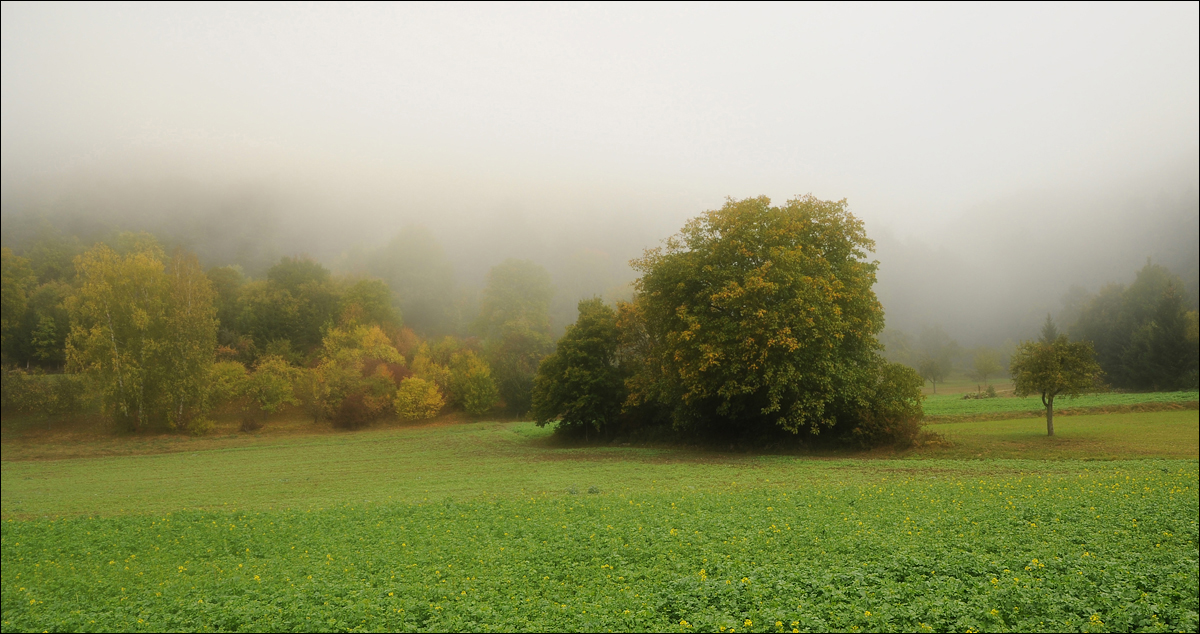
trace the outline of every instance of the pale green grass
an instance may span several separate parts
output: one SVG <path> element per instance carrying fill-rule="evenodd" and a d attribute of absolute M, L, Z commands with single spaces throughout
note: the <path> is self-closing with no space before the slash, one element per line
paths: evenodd
<path fill-rule="evenodd" d="M 1020 397 L 1005 396 L 985 399 L 963 399 L 960 394 L 940 394 L 926 397 L 923 405 L 925 416 L 965 416 L 1006 412 L 1037 412 L 1044 411 L 1040 396 Z M 1108 393 L 1083 395 L 1077 398 L 1057 398 L 1054 405 L 1059 409 L 1122 406 L 1152 403 L 1186 403 L 1200 401 L 1200 391 L 1188 391 L 1145 393 Z"/>
<path fill-rule="evenodd" d="M 939 434 L 952 443 L 952 447 L 940 450 L 927 450 L 920 455 L 948 457 L 1067 459 L 1105 459 L 1151 457 L 1195 459 L 1200 451 L 1200 413 L 1196 410 L 1171 410 L 1167 411 L 1069 416 L 1055 419 L 1055 436 L 1048 438 L 1045 417 L 984 421 L 958 422 L 932 425 L 925 428 Z"/>
<path fill-rule="evenodd" d="M 561 448 L 548 442 L 549 432 L 530 423 L 470 424 L 280 439 L 277 443 L 192 452 L 73 459 L 3 462 L 2 514 L 159 513 L 185 508 L 320 508 L 348 503 L 464 499 L 491 495 L 516 496 L 598 487 L 606 491 L 640 491 L 723 485 L 740 480 L 797 477 L 814 466 L 786 456 L 726 456 L 697 452 L 621 447 Z"/>
<path fill-rule="evenodd" d="M 562 493 L 573 487 L 581 492 L 591 487 L 623 493 L 726 487 L 735 482 L 750 485 L 794 485 L 809 479 L 828 478 L 831 463 L 842 469 L 889 469 L 912 462 L 888 462 L 882 458 L 914 459 L 996 457 L 1025 459 L 1196 458 L 1198 411 L 1180 411 L 1065 417 L 1056 422 L 1057 437 L 1046 439 L 1044 421 L 1033 419 L 946 424 L 929 427 L 955 444 L 949 448 L 930 447 L 902 454 L 751 455 L 668 448 L 614 447 L 562 447 L 551 441 L 549 430 L 526 423 L 479 423 L 279 438 L 275 441 L 201 451 L 52 460 L 3 461 L 0 508 L 4 516 L 31 516 L 166 512 L 186 508 L 320 508 L 349 503 L 432 500 Z"/>

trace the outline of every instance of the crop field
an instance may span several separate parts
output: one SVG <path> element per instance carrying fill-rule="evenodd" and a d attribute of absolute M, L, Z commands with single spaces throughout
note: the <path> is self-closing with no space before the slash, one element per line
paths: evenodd
<path fill-rule="evenodd" d="M 1197 411 L 1140 413 L 1125 422 L 1160 444 L 1160 454 L 1124 445 L 1105 416 L 1075 416 L 1056 439 L 1037 438 L 1037 419 L 939 425 L 939 431 L 954 431 L 957 449 L 925 449 L 891 457 L 756 455 L 635 447 L 560 446 L 529 423 L 475 423 L 281 439 L 200 451 L 59 460 L 14 460 L 12 443 L 5 447 L 1 526 L 3 630 L 662 630 L 679 631 L 950 630 L 1194 631 L 1198 624 Z M 996 442 L 989 425 L 1001 424 L 1029 456 L 1054 460 L 961 459 L 973 446 Z M 1138 460 L 1078 460 L 1092 449 L 1071 454 L 1071 441 L 1091 429 L 1113 456 L 1153 456 Z"/>
<path fill-rule="evenodd" d="M 963 399 L 960 394 L 927 395 L 923 405 L 926 416 L 934 417 L 947 416 L 970 416 L 1003 413 L 1042 413 L 1044 409 L 1039 396 L 1023 397 L 1005 396 L 981 399 Z M 1060 397 L 1055 400 L 1056 410 L 1071 408 L 1098 408 L 1154 404 L 1182 404 L 1200 402 L 1200 391 L 1186 391 L 1151 393 L 1130 393 L 1088 394 L 1073 399 Z"/>

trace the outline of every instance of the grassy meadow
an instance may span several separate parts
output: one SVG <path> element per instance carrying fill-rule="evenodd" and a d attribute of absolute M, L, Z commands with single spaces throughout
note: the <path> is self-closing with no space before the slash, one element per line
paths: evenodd
<path fill-rule="evenodd" d="M 677 631 L 950 630 L 1193 631 L 1197 628 L 1199 421 L 1196 409 L 1065 417 L 1048 439 L 1041 418 L 947 423 L 930 427 L 949 442 L 898 453 L 750 454 L 664 447 L 568 446 L 530 423 L 461 420 L 422 426 L 390 426 L 354 433 L 313 433 L 303 420 L 275 420 L 259 434 L 227 434 L 204 438 L 134 436 L 98 443 L 94 453 L 61 447 L 80 440 L 68 429 L 44 431 L 31 421 L 6 422 L 0 496 L 3 630 L 664 630 Z"/>
<path fill-rule="evenodd" d="M 1040 415 L 1045 409 L 1039 396 L 1017 397 L 1008 394 L 993 398 L 975 399 L 964 399 L 961 393 L 926 395 L 923 405 L 926 417 L 966 417 L 1001 414 L 1021 416 L 1029 414 Z M 1055 400 L 1055 411 L 1115 409 L 1142 406 L 1148 409 L 1162 407 L 1194 405 L 1200 398 L 1200 391 L 1185 391 L 1150 393 L 1109 393 L 1087 394 L 1074 398 L 1060 397 Z"/>

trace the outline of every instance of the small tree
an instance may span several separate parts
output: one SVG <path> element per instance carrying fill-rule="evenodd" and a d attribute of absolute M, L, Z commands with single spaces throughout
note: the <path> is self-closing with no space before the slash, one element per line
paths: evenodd
<path fill-rule="evenodd" d="M 1043 343 L 1051 343 L 1057 340 L 1060 335 L 1059 331 L 1050 314 L 1048 313 L 1045 321 L 1042 327 L 1039 340 Z"/>
<path fill-rule="evenodd" d="M 209 378 L 214 360 L 217 329 L 212 285 L 201 268 L 195 255 L 179 251 L 165 264 L 166 282 L 165 330 L 159 354 L 164 357 L 161 362 L 162 399 L 172 426 L 180 430 L 192 428 L 194 422 L 202 427 L 212 427 L 203 417 L 208 408 Z"/>
<path fill-rule="evenodd" d="M 1053 406 L 1055 397 L 1061 394 L 1074 398 L 1082 393 L 1099 388 L 1102 372 L 1096 358 L 1091 342 L 1071 342 L 1063 335 L 1057 335 L 1053 340 L 1026 341 L 1019 345 L 1010 363 L 1010 370 L 1014 383 L 1015 392 L 1019 397 L 1039 393 L 1046 409 L 1047 435 L 1054 436 L 1053 417 Z"/>
<path fill-rule="evenodd" d="M 582 428 L 586 436 L 589 429 L 604 432 L 612 426 L 620 412 L 625 398 L 624 378 L 616 362 L 619 339 L 616 312 L 596 298 L 578 302 L 579 316 L 575 324 L 568 327 L 555 352 L 541 362 L 534 382 L 532 412 L 538 425 L 543 426 L 553 420 L 561 418 L 560 427 Z"/>
<path fill-rule="evenodd" d="M 943 382 L 949 370 L 949 364 L 947 360 L 927 357 L 919 361 L 918 371 L 922 379 L 931 383 L 933 387 L 933 393 L 936 394 L 936 383 Z"/>
<path fill-rule="evenodd" d="M 973 356 L 973 366 L 975 378 L 987 385 L 989 377 L 999 374 L 1002 368 L 999 359 L 999 355 L 994 349 L 988 348 L 979 348 Z"/>
<path fill-rule="evenodd" d="M 959 344 L 953 340 L 940 324 L 933 324 L 923 326 L 917 341 L 918 361 L 916 367 L 921 378 L 931 383 L 935 395 L 937 383 L 943 382 L 951 372 L 954 366 L 953 360 L 959 355 L 960 349 Z"/>
<path fill-rule="evenodd" d="M 475 415 L 484 414 L 497 404 L 499 394 L 490 369 L 486 362 L 472 351 L 464 350 L 453 355 L 450 365 L 450 385 L 453 396 L 463 407 L 466 412 Z"/>
<path fill-rule="evenodd" d="M 416 377 L 410 377 L 401 381 L 400 385 L 395 395 L 394 408 L 400 418 L 406 420 L 423 420 L 435 417 L 445 404 L 445 398 L 435 383 Z"/>
<path fill-rule="evenodd" d="M 243 427 L 248 430 L 259 429 L 269 414 L 277 413 L 284 404 L 299 404 L 293 390 L 293 381 L 297 375 L 297 370 L 281 357 L 272 355 L 265 355 L 259 359 L 252 373 L 248 375 L 244 390 L 257 412 L 249 412 Z"/>

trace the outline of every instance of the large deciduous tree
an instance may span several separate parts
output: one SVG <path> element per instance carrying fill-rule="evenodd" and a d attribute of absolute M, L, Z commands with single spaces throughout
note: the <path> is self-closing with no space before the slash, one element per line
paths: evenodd
<path fill-rule="evenodd" d="M 1057 330 L 1044 328 L 1042 338 L 1037 341 L 1026 341 L 1018 345 L 1009 365 L 1014 384 L 1014 393 L 1019 396 L 1039 394 L 1046 411 L 1047 431 L 1048 436 L 1054 436 L 1053 416 L 1054 401 L 1057 396 L 1063 395 L 1073 397 L 1101 387 L 1102 370 L 1095 360 L 1095 352 L 1090 342 L 1070 342 L 1065 335 L 1057 334 Z M 1048 318 L 1047 325 L 1053 325 Z"/>
<path fill-rule="evenodd" d="M 805 195 L 773 208 L 766 197 L 735 200 L 688 222 L 681 232 L 631 264 L 643 274 L 636 284 L 638 329 L 644 328 L 644 358 L 631 382 L 630 404 L 657 402 L 668 408 L 677 429 L 706 428 L 741 436 L 779 431 L 817 433 L 843 423 L 853 428 L 856 413 L 869 406 L 883 366 L 877 335 L 883 327 L 883 310 L 872 290 L 878 264 L 865 258 L 874 243 L 867 238 L 862 222 L 848 212 L 845 201 L 829 202 Z"/>

